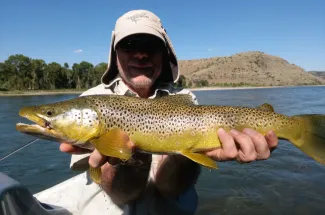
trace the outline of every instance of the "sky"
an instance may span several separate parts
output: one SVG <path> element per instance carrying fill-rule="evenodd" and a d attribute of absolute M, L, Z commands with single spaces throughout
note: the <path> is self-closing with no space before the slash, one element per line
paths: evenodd
<path fill-rule="evenodd" d="M 278 56 L 307 70 L 325 70 L 325 0 L 230 0 L 226 1 L 212 0 L 192 0 L 167 0 L 163 1 L 145 0 L 140 1 L 134 0 L 91 0 L 0 0 L 0 62 L 5 61 L 10 55 L 22 54 L 35 59 L 44 59 L 47 63 L 57 62 L 62 65 L 66 62 L 70 65 L 86 61 L 96 64 L 107 61 L 111 35 L 117 18 L 130 10 L 139 9 L 149 10 L 159 16 L 172 42 L 179 60 L 226 56 L 248 51 L 259 51 Z"/>

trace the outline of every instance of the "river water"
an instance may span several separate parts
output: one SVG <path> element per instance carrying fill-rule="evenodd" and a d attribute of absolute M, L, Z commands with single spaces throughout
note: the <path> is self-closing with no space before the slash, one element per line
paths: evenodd
<path fill-rule="evenodd" d="M 211 172 L 204 168 L 196 187 L 199 194 L 199 209 L 197 213 L 201 215 L 218 214 L 227 214 L 231 215 L 240 214 L 258 215 L 263 214 L 304 214 L 325 214 L 325 167 L 317 163 L 287 142 L 281 140 L 278 147 L 268 160 L 255 162 L 248 164 L 240 164 L 234 161 L 218 163 L 219 169 Z M 194 91 L 200 104 L 231 105 L 254 107 L 266 102 L 272 104 L 276 112 L 288 115 L 315 113 L 325 114 L 325 87 L 287 87 L 283 88 L 234 90 Z M 12 177 L 28 187 L 31 192 L 35 193 L 54 185 L 79 173 L 72 172 L 69 168 L 70 155 L 58 151 L 59 144 L 53 142 L 41 140 L 6 159 L 0 163 L 0 171 Z M 18 111 L 22 106 L 52 102 L 75 97 L 78 95 L 49 95 L 45 96 L 28 96 L 0 97 L 0 157 L 1 157 L 35 138 L 22 134 L 15 130 L 15 122 L 28 122 L 18 116 Z"/>

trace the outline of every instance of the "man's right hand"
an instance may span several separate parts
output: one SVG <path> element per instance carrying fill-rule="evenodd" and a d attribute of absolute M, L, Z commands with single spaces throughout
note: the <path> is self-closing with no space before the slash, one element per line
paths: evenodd
<path fill-rule="evenodd" d="M 115 204 L 125 204 L 129 202 L 138 198 L 143 190 L 146 186 L 151 164 L 151 155 L 147 154 L 135 154 L 136 159 L 141 161 L 142 165 L 140 167 L 136 166 L 121 165 L 115 166 L 114 165 L 119 163 L 118 159 L 105 156 L 99 153 L 96 149 L 93 151 L 75 146 L 65 143 L 61 143 L 60 147 L 60 151 L 71 154 L 78 154 L 91 153 L 89 159 L 89 165 L 95 168 L 101 167 L 102 172 L 101 185 L 102 189 L 107 193 Z"/>
<path fill-rule="evenodd" d="M 86 149 L 75 146 L 65 143 L 61 143 L 60 146 L 60 151 L 71 154 L 81 154 L 90 153 L 93 151 Z"/>
<path fill-rule="evenodd" d="M 61 143 L 60 147 L 60 151 L 71 154 L 80 154 L 91 153 L 88 161 L 90 166 L 94 168 L 96 168 L 100 167 L 111 160 L 113 161 L 115 160 L 113 159 L 108 159 L 108 157 L 104 156 L 101 154 L 95 149 L 94 151 L 87 149 L 82 148 L 65 143 Z M 110 163 L 114 165 L 115 165 L 114 161 L 113 163 Z"/>

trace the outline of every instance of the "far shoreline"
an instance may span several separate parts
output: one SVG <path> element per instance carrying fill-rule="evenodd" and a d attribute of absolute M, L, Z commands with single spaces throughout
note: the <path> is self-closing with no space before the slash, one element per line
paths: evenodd
<path fill-rule="evenodd" d="M 240 90 L 257 89 L 262 89 L 283 88 L 300 87 L 324 87 L 325 85 L 288 85 L 284 86 L 257 86 L 233 87 L 210 87 L 192 88 L 186 88 L 192 91 L 202 91 L 219 90 Z"/>
<path fill-rule="evenodd" d="M 80 94 L 86 91 L 87 89 L 83 90 L 53 90 L 49 91 L 43 90 L 39 90 L 31 91 L 33 90 L 23 91 L 0 91 L 0 97 L 11 96 L 24 96 L 53 95 L 73 95 Z M 301 87 L 324 87 L 325 85 L 289 85 L 285 86 L 256 86 L 248 87 L 250 86 L 244 87 L 210 87 L 190 88 L 184 88 L 193 92 L 198 91 L 206 91 L 227 90 L 238 90 L 259 89 L 265 89 L 280 88 Z"/>
<path fill-rule="evenodd" d="M 47 95 L 59 95 L 80 94 L 86 90 L 78 91 L 80 90 L 65 90 L 67 91 L 57 90 L 58 91 L 54 90 L 50 91 L 43 90 L 39 90 L 31 91 L 33 90 L 29 90 L 27 91 L 0 91 L 0 97 L 2 97 L 9 96 L 7 97 L 14 96 L 35 96 L 42 95 L 40 96 Z"/>

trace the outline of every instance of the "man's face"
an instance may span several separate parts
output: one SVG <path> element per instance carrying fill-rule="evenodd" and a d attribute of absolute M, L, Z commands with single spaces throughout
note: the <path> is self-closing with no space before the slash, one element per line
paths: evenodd
<path fill-rule="evenodd" d="M 162 40 L 154 36 L 148 35 L 132 35 L 122 40 L 118 43 L 116 47 L 117 61 L 117 65 L 121 76 L 126 83 L 130 86 L 135 89 L 150 89 L 162 71 L 163 59 L 163 50 L 165 47 Z"/>

